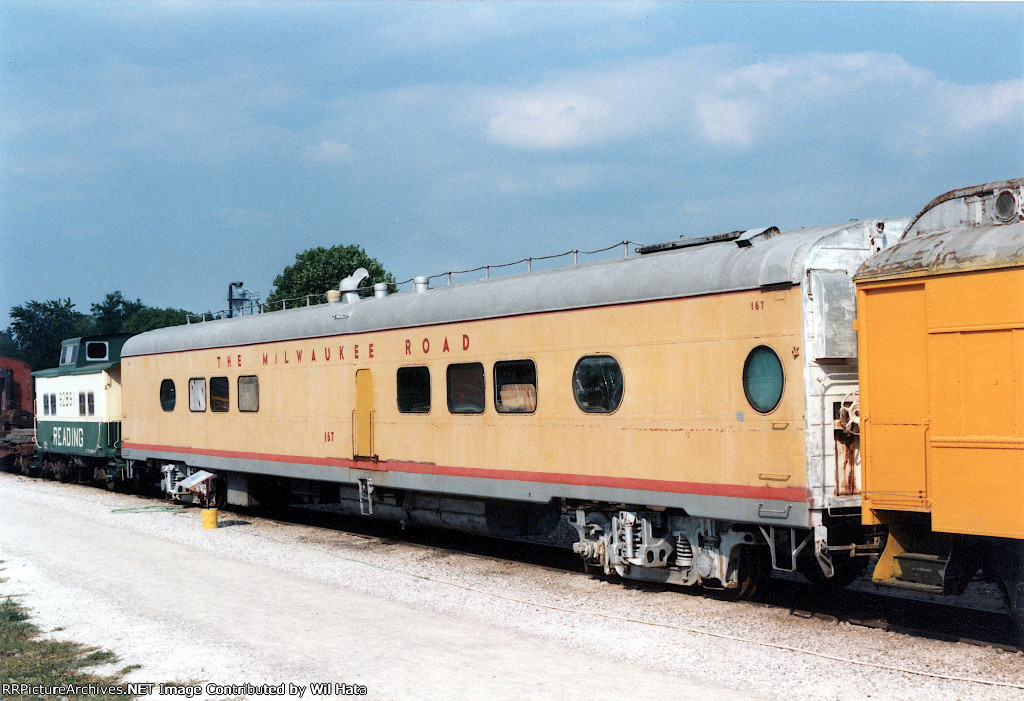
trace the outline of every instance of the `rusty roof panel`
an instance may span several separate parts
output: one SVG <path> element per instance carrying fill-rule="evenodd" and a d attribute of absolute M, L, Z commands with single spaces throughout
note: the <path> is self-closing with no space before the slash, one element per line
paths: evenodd
<path fill-rule="evenodd" d="M 948 230 L 925 234 L 911 232 L 899 243 L 871 257 L 858 271 L 855 277 L 856 281 L 875 279 L 954 273 L 975 270 L 1024 266 L 1024 221 L 1012 224 L 980 226 L 962 225 Z"/>

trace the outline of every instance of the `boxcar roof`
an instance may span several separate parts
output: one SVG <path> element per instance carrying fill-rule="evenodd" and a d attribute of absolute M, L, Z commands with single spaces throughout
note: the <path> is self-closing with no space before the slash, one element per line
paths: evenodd
<path fill-rule="evenodd" d="M 981 226 L 961 225 L 950 230 L 910 237 L 873 256 L 857 272 L 855 280 L 886 279 L 923 275 L 934 275 L 978 270 L 1024 266 L 1024 222 L 1013 224 Z"/>
<path fill-rule="evenodd" d="M 1024 197 L 1024 177 L 952 190 L 930 201 L 913 220 L 901 241 L 868 259 L 857 272 L 855 280 L 882 279 L 963 272 L 977 270 L 1024 266 L 1024 214 L 1020 213 L 1021 201 Z M 996 195 L 1007 191 L 1011 192 L 1016 212 L 1010 212 L 1009 221 L 1000 220 L 995 212 Z"/>
<path fill-rule="evenodd" d="M 385 330 L 572 309 L 668 299 L 800 283 L 804 275 L 804 260 L 811 246 L 829 236 L 864 230 L 865 222 L 860 222 L 785 231 L 743 248 L 731 240 L 680 249 L 433 288 L 423 293 L 401 292 L 382 298 L 369 298 L 353 304 L 335 303 L 160 329 L 132 337 L 122 349 L 122 357 Z M 837 236 L 835 247 L 858 247 Z"/>

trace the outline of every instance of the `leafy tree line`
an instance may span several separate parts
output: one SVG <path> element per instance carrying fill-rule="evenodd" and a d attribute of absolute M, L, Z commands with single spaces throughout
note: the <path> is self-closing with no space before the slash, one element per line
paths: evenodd
<path fill-rule="evenodd" d="M 181 309 L 149 307 L 140 300 L 127 300 L 119 290 L 106 295 L 102 302 L 90 305 L 90 315 L 78 311 L 70 298 L 44 301 L 31 301 L 10 309 L 11 322 L 8 328 L 0 331 L 0 356 L 22 359 L 34 370 L 56 367 L 61 341 L 68 338 L 111 333 L 138 333 L 162 327 L 184 324 L 192 313 Z M 268 311 L 280 300 L 311 296 L 316 300 L 329 289 L 338 289 L 340 280 L 363 266 L 371 275 L 361 288 L 364 295 L 372 294 L 373 283 L 384 282 L 394 284 L 395 279 L 376 259 L 368 256 L 363 248 L 357 245 L 339 245 L 329 248 L 317 247 L 297 254 L 295 262 L 274 279 L 274 288 L 267 299 Z"/>
<path fill-rule="evenodd" d="M 90 305 L 91 315 L 78 311 L 70 298 L 42 301 L 33 300 L 10 308 L 11 323 L 8 328 L 0 333 L 0 355 L 22 359 L 34 370 L 56 366 L 61 340 L 74 337 L 118 333 L 136 333 L 166 326 L 184 324 L 190 312 L 181 309 L 148 307 L 138 299 L 133 301 L 125 298 L 119 290 L 106 295 L 102 302 Z"/>

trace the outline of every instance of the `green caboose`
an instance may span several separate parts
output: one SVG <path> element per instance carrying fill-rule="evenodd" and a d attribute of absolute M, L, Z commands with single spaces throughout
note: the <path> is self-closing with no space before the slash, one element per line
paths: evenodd
<path fill-rule="evenodd" d="M 122 346 L 131 335 L 117 334 L 68 339 L 62 342 L 58 367 L 32 373 L 36 381 L 36 426 L 37 468 L 43 476 L 64 481 L 85 481 L 92 479 L 111 488 L 117 486 L 124 477 L 123 464 L 120 458 L 122 410 L 120 359 Z"/>

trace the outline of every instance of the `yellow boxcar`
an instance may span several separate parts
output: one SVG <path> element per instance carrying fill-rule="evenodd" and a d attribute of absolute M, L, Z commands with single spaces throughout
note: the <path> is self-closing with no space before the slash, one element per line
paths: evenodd
<path fill-rule="evenodd" d="M 863 515 L 866 524 L 885 524 L 889 533 L 888 545 L 875 571 L 875 581 L 895 586 L 945 593 L 960 591 L 980 565 L 1014 583 L 1020 579 L 1020 546 L 1024 537 L 1024 214 L 1024 179 L 958 190 L 938 198 L 921 212 L 901 242 L 870 259 L 857 275 L 864 465 Z"/>

